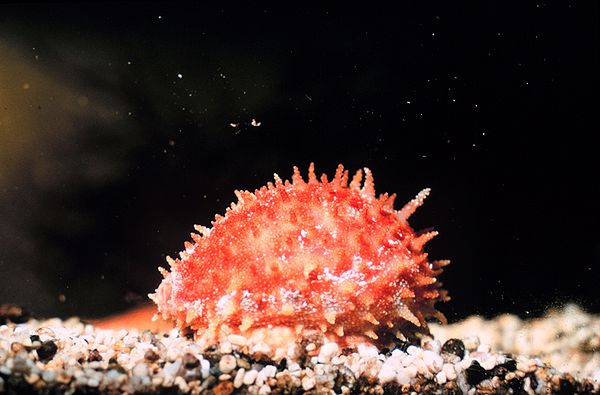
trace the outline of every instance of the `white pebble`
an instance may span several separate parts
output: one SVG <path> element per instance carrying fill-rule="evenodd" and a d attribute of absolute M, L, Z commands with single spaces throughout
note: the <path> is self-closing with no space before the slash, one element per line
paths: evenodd
<path fill-rule="evenodd" d="M 174 377 L 176 376 L 180 368 L 182 363 L 181 360 L 177 360 L 173 362 L 167 362 L 164 367 L 163 370 L 165 376 L 169 376 Z"/>
<path fill-rule="evenodd" d="M 430 340 L 425 343 L 424 348 L 432 351 L 438 354 L 441 352 L 441 343 L 437 340 Z"/>
<path fill-rule="evenodd" d="M 444 362 L 442 357 L 433 351 L 425 350 L 423 353 L 423 360 L 429 370 L 433 373 L 439 372 L 442 369 Z"/>
<path fill-rule="evenodd" d="M 273 365 L 267 365 L 262 369 L 262 373 L 263 371 L 265 377 L 268 378 L 275 377 L 275 376 L 277 372 L 277 368 Z"/>
<path fill-rule="evenodd" d="M 272 392 L 270 386 L 266 385 L 262 385 L 259 389 L 258 391 L 258 395 L 266 395 Z"/>
<path fill-rule="evenodd" d="M 396 369 L 394 369 L 391 365 L 386 363 L 381 368 L 378 374 L 378 378 L 379 380 L 382 384 L 393 380 L 396 379 L 397 373 Z"/>
<path fill-rule="evenodd" d="M 402 359 L 402 366 L 406 367 L 410 365 L 414 362 L 416 358 L 410 354 Z"/>
<path fill-rule="evenodd" d="M 412 345 L 407 348 L 407 354 L 408 354 L 415 357 L 422 357 L 423 350 L 420 348 Z"/>
<path fill-rule="evenodd" d="M 329 363 L 334 355 L 339 351 L 339 347 L 337 343 L 331 342 L 323 345 L 320 350 L 318 357 L 318 362 L 321 363 Z"/>
<path fill-rule="evenodd" d="M 447 379 L 445 373 L 442 371 L 441 371 L 437 373 L 435 377 L 438 384 L 442 384 L 446 383 Z"/>
<path fill-rule="evenodd" d="M 410 384 L 411 378 L 408 374 L 407 375 L 406 369 L 401 369 L 398 373 L 396 377 L 398 384 L 402 385 L 406 385 Z"/>
<path fill-rule="evenodd" d="M 206 379 L 209 375 L 210 367 L 210 363 L 208 360 L 204 359 L 202 359 L 201 362 L 201 374 L 203 379 Z"/>
<path fill-rule="evenodd" d="M 141 377 L 149 375 L 148 374 L 148 366 L 144 363 L 139 363 L 133 368 L 132 373 L 135 376 Z M 173 376 L 176 374 L 170 374 Z"/>
<path fill-rule="evenodd" d="M 371 344 L 361 343 L 362 344 L 358 344 L 357 349 L 358 352 L 360 357 L 365 358 L 377 357 L 379 354 L 379 352 L 377 348 Z"/>
<path fill-rule="evenodd" d="M 256 370 L 250 370 L 246 372 L 243 379 L 243 384 L 248 385 L 252 385 L 255 381 L 258 375 L 258 371 Z"/>
<path fill-rule="evenodd" d="M 87 385 L 90 387 L 98 387 L 100 383 L 99 382 L 98 380 L 91 378 L 87 381 Z"/>
<path fill-rule="evenodd" d="M 235 388 L 239 388 L 242 386 L 244 377 L 245 375 L 245 370 L 244 368 L 240 368 L 237 372 L 233 382 L 233 384 Z"/>
<path fill-rule="evenodd" d="M 489 353 L 491 350 L 491 348 L 489 344 L 480 344 L 477 348 L 477 352 L 485 353 Z"/>
<path fill-rule="evenodd" d="M 219 369 L 220 369 L 222 373 L 228 373 L 234 370 L 236 366 L 236 359 L 233 355 L 227 354 L 228 355 L 223 355 L 219 363 Z"/>
<path fill-rule="evenodd" d="M 405 374 L 407 374 L 409 378 L 414 378 L 416 377 L 418 373 L 418 369 L 417 366 L 413 365 L 412 365 L 405 368 L 404 369 Z"/>
<path fill-rule="evenodd" d="M 54 382 L 56 378 L 56 374 L 54 371 L 50 370 L 44 370 L 42 374 L 42 380 L 47 383 L 52 383 Z"/>
<path fill-rule="evenodd" d="M 174 384 L 178 386 L 182 393 L 186 393 L 189 392 L 189 387 L 187 383 L 183 377 L 179 376 L 177 376 L 174 381 Z"/>
<path fill-rule="evenodd" d="M 447 363 L 443 366 L 442 370 L 448 380 L 455 380 L 457 376 L 456 377 L 456 372 L 454 366 L 454 365 Z"/>
<path fill-rule="evenodd" d="M 302 378 L 302 386 L 305 391 L 307 391 L 311 389 L 315 386 L 316 382 L 314 377 L 310 377 L 306 376 Z"/>

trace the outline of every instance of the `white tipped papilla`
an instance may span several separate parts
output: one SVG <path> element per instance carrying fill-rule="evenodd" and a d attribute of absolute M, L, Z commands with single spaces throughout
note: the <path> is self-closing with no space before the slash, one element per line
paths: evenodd
<path fill-rule="evenodd" d="M 427 242 L 431 240 L 438 235 L 438 231 L 431 231 L 420 235 L 411 241 L 411 247 L 416 250 L 418 250 L 422 248 Z"/>
<path fill-rule="evenodd" d="M 357 190 L 359 190 L 362 179 L 362 171 L 360 168 L 354 175 L 350 184 L 350 188 Z"/>
<path fill-rule="evenodd" d="M 309 166 L 308 181 L 308 183 L 314 183 L 318 182 L 314 169 L 314 164 L 312 161 Z"/>
<path fill-rule="evenodd" d="M 341 325 L 334 327 L 334 332 L 337 336 L 342 337 L 344 336 L 344 329 L 342 325 Z"/>
<path fill-rule="evenodd" d="M 331 325 L 335 324 L 336 318 L 336 314 L 333 312 L 325 312 L 324 315 L 325 318 Z"/>
<path fill-rule="evenodd" d="M 292 183 L 295 184 L 303 184 L 304 182 L 304 181 L 297 166 L 294 166 L 293 168 Z"/>
<path fill-rule="evenodd" d="M 420 327 L 421 326 L 421 322 L 419 320 L 408 307 L 403 303 L 398 306 L 398 310 L 397 311 L 400 317 L 410 322 L 416 326 Z"/>
<path fill-rule="evenodd" d="M 363 320 L 364 320 L 375 325 L 379 325 L 380 323 L 375 317 L 372 313 L 368 312 L 367 313 L 363 315 Z"/>
<path fill-rule="evenodd" d="M 377 340 L 379 338 L 377 334 L 372 330 L 368 330 L 364 332 L 365 335 L 370 338 L 374 340 Z"/>
<path fill-rule="evenodd" d="M 375 191 L 373 177 L 371 172 L 369 168 L 364 168 L 365 174 L 365 178 L 361 192 L 367 195 L 367 196 L 374 197 L 375 195 Z"/>
<path fill-rule="evenodd" d="M 333 181 L 337 184 L 341 185 L 343 173 L 344 173 L 344 169 L 342 164 L 339 164 L 336 170 Z"/>
<path fill-rule="evenodd" d="M 449 260 L 436 260 L 432 262 L 432 265 L 434 269 L 439 269 L 444 267 L 450 264 L 451 261 Z"/>
<path fill-rule="evenodd" d="M 169 273 L 165 268 L 159 266 L 158 269 L 159 272 L 165 279 Z"/>
<path fill-rule="evenodd" d="M 282 180 L 278 175 L 277 173 L 274 173 L 275 184 L 276 186 L 280 186 L 283 185 L 283 181 Z"/>
<path fill-rule="evenodd" d="M 175 260 L 169 256 L 166 256 L 166 261 L 172 269 L 173 268 L 177 266 L 176 260 Z M 159 266 L 159 272 L 161 268 Z"/>
<path fill-rule="evenodd" d="M 425 188 L 416 195 L 416 197 L 406 204 L 398 213 L 398 217 L 402 220 L 407 220 L 416 210 L 419 207 L 423 204 L 423 202 L 430 192 L 430 188 Z"/>
<path fill-rule="evenodd" d="M 210 228 L 204 226 L 198 225 L 194 225 L 194 229 L 203 236 L 207 236 L 210 234 L 211 230 Z"/>

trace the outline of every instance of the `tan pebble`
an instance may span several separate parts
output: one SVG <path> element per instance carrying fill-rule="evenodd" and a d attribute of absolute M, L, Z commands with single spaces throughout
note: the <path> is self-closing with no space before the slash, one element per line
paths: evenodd
<path fill-rule="evenodd" d="M 25 376 L 26 381 L 30 384 L 33 384 L 39 381 L 40 377 L 37 373 L 33 373 Z"/>
<path fill-rule="evenodd" d="M 258 374 L 258 371 L 256 370 L 249 370 L 244 374 L 243 383 L 243 384 L 248 385 L 252 385 L 255 381 Z"/>
<path fill-rule="evenodd" d="M 316 382 L 314 377 L 310 377 L 306 376 L 302 379 L 302 386 L 305 391 L 309 391 L 311 389 L 315 386 Z"/>
<path fill-rule="evenodd" d="M 218 377 L 219 381 L 226 381 L 231 379 L 231 375 L 229 374 L 222 374 Z"/>
<path fill-rule="evenodd" d="M 437 373 L 435 377 L 438 384 L 442 384 L 446 383 L 447 379 L 445 374 L 443 371 L 439 371 L 441 372 Z"/>
<path fill-rule="evenodd" d="M 177 376 L 174 381 L 174 383 L 181 391 L 185 393 L 189 391 L 189 387 L 187 384 L 187 383 L 183 377 L 179 376 Z"/>
<path fill-rule="evenodd" d="M 454 365 L 447 363 L 443 366 L 442 370 L 444 373 L 447 379 L 448 380 L 452 381 L 456 379 L 457 377 Z"/>
<path fill-rule="evenodd" d="M 306 346 L 305 350 L 308 352 L 310 352 L 316 350 L 317 346 L 313 343 L 310 343 Z"/>
<path fill-rule="evenodd" d="M 233 384 L 235 388 L 239 388 L 241 387 L 243 383 L 243 379 L 245 375 L 245 370 L 244 368 L 240 368 L 237 372 L 233 382 Z"/>
<path fill-rule="evenodd" d="M 266 395 L 271 393 L 271 388 L 267 385 L 263 385 L 259 388 L 258 393 L 258 395 Z"/>
<path fill-rule="evenodd" d="M 227 354 L 228 355 L 223 355 L 220 361 L 219 362 L 219 369 L 224 373 L 228 373 L 234 370 L 237 364 L 236 359 L 233 355 Z"/>

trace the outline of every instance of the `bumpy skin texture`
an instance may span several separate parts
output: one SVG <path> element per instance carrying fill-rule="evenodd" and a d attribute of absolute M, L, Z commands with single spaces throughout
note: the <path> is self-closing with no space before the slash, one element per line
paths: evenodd
<path fill-rule="evenodd" d="M 254 192 L 236 191 L 239 202 L 231 205 L 224 217 L 217 215 L 212 228 L 196 227 L 200 234 L 192 234 L 193 243 L 187 243 L 178 260 L 168 259 L 172 271 L 158 268 L 165 277 L 155 293 L 150 295 L 157 305 L 161 318 L 175 321 L 179 327 L 190 327 L 198 332 L 212 336 L 224 331 L 242 333 L 257 328 L 276 326 L 319 329 L 334 336 L 365 335 L 373 339 L 427 330 L 425 318 L 435 316 L 444 321 L 443 315 L 434 309 L 434 302 L 448 299 L 435 277 L 449 261 L 429 262 L 422 246 L 437 233 L 429 232 L 417 235 L 406 220 L 421 205 L 429 190 L 424 190 L 400 210 L 393 209 L 394 195 L 383 194 L 376 198 L 371 172 L 365 168 L 365 179 L 361 186 L 362 171 L 358 171 L 349 184 L 347 173 L 340 164 L 331 182 L 325 174 L 318 181 L 311 163 L 307 183 L 295 167 L 291 182 L 281 180 L 276 174 L 274 182 Z"/>

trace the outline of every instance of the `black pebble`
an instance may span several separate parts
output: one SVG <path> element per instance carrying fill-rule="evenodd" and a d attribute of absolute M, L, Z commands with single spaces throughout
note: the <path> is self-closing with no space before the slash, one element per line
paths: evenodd
<path fill-rule="evenodd" d="M 57 347 L 55 343 L 51 340 L 43 342 L 41 346 L 37 351 L 38 356 L 41 361 L 45 362 L 53 358 L 57 351 Z"/>
<path fill-rule="evenodd" d="M 94 349 L 90 351 L 88 357 L 88 362 L 101 361 L 102 361 L 103 358 L 102 357 L 97 349 Z"/>
<path fill-rule="evenodd" d="M 277 366 L 277 369 L 280 371 L 282 371 L 286 369 L 287 367 L 287 359 L 285 358 L 283 358 L 279 363 Z"/>
<path fill-rule="evenodd" d="M 412 345 L 415 345 L 409 342 L 399 340 L 399 341 L 396 342 L 394 347 L 392 351 L 396 349 L 398 349 L 406 353 L 408 348 Z"/>
<path fill-rule="evenodd" d="M 448 340 L 443 344 L 442 348 L 442 352 L 457 355 L 460 359 L 464 358 L 465 352 L 465 347 L 463 342 L 459 339 L 457 339 L 453 338 Z"/>
<path fill-rule="evenodd" d="M 32 335 L 31 334 L 30 339 L 32 343 L 38 341 L 40 341 L 40 337 L 37 335 Z"/>
<path fill-rule="evenodd" d="M 466 370 L 466 374 L 467 382 L 471 385 L 476 385 L 489 377 L 488 373 L 478 362 L 474 360 L 471 364 Z"/>
<path fill-rule="evenodd" d="M 199 366 L 200 362 L 194 355 L 190 353 L 187 353 L 183 356 L 182 361 L 184 366 L 186 370 L 191 370 Z"/>
<path fill-rule="evenodd" d="M 516 361 L 514 360 L 509 360 L 505 362 L 497 365 L 488 372 L 490 372 L 490 376 L 497 376 L 503 379 L 508 372 L 514 372 L 516 369 Z"/>
<path fill-rule="evenodd" d="M 574 387 L 572 383 L 569 381 L 565 379 L 560 379 L 559 384 L 559 388 L 558 393 L 561 394 L 575 394 L 576 392 Z"/>
<path fill-rule="evenodd" d="M 17 324 L 23 323 L 27 321 L 31 316 L 29 312 L 23 308 L 19 306 L 10 304 L 0 304 L 0 326 L 10 322 Z"/>
<path fill-rule="evenodd" d="M 150 361 L 148 362 L 153 362 L 157 361 L 160 357 L 155 351 L 151 350 L 147 350 L 144 356 L 145 360 Z"/>

